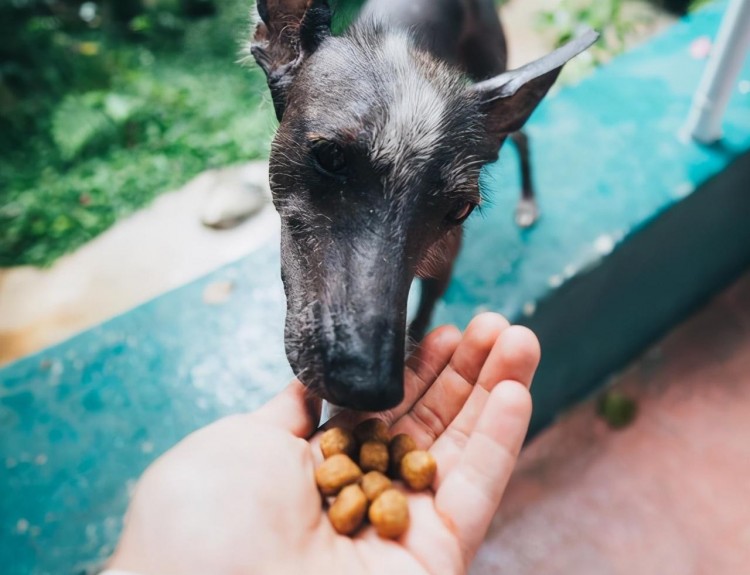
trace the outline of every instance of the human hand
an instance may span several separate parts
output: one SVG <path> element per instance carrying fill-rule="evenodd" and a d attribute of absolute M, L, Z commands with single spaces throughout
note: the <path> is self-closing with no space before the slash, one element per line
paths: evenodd
<path fill-rule="evenodd" d="M 428 335 L 406 364 L 404 402 L 392 410 L 377 414 L 390 425 L 392 434 L 410 433 L 421 449 L 429 449 L 439 464 L 432 492 L 408 493 L 411 527 L 398 541 L 380 539 L 370 525 L 360 530 L 354 538 L 337 535 L 327 519 L 314 480 L 314 468 L 323 460 L 318 447 L 320 403 L 309 398 L 298 380 L 253 414 L 230 416 L 192 434 L 154 463 L 142 476 L 128 512 L 124 531 L 109 568 L 147 575 L 214 575 L 255 573 L 395 573 L 428 574 L 465 573 L 495 514 L 525 436 L 531 412 L 529 386 L 540 357 L 536 337 L 526 328 L 511 326 L 497 314 L 482 314 L 472 321 L 463 335 L 454 327 L 442 327 Z M 328 424 L 349 427 L 373 415 L 343 411 Z"/>

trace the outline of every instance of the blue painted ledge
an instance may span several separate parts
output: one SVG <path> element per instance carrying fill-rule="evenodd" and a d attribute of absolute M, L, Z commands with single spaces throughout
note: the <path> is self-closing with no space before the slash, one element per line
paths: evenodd
<path fill-rule="evenodd" d="M 486 170 L 485 184 L 495 190 L 484 217 L 472 220 L 455 278 L 437 314 L 437 321 L 464 325 L 478 310 L 497 310 L 536 329 L 546 354 L 535 385 L 535 431 L 563 408 L 588 393 L 610 373 L 750 263 L 750 95 L 736 91 L 726 117 L 726 137 L 720 147 L 704 148 L 676 139 L 704 64 L 691 58 L 687 47 L 696 36 L 715 34 L 725 2 L 717 2 L 599 72 L 578 86 L 564 90 L 541 106 L 529 128 L 544 219 L 531 231 L 520 231 L 511 223 L 518 187 L 516 163 L 509 149 L 499 163 Z M 146 465 L 190 431 L 225 414 L 252 409 L 278 390 L 291 375 L 283 353 L 283 295 L 278 277 L 278 248 L 271 244 L 247 258 L 155 300 L 72 339 L 0 370 L 0 564 L 5 575 L 85 573 L 111 552 L 131 488 Z M 237 286 L 229 302 L 221 306 L 206 306 L 201 294 L 209 282 L 231 280 Z M 743 70 L 743 80 L 750 81 L 750 64 Z"/>

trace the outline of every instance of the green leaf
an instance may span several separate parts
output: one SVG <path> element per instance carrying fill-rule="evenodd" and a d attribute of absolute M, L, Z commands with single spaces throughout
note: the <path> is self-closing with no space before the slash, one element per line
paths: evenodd
<path fill-rule="evenodd" d="M 110 120 L 104 112 L 92 104 L 92 99 L 80 96 L 68 96 L 55 110 L 52 118 L 51 135 L 63 159 L 70 160 L 77 156 L 86 146 L 96 139 L 111 130 L 112 125 Z"/>
<path fill-rule="evenodd" d="M 117 93 L 108 93 L 104 100 L 104 110 L 107 116 L 113 121 L 118 124 L 122 124 L 132 118 L 142 104 L 142 101 L 136 98 Z"/>

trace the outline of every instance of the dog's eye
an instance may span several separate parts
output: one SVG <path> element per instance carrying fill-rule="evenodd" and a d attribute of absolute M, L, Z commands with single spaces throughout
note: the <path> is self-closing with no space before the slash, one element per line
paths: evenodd
<path fill-rule="evenodd" d="M 447 215 L 446 220 L 451 224 L 460 224 L 464 222 L 471 214 L 476 207 L 476 204 L 470 202 L 466 202 L 461 204 L 454 209 Z"/>
<path fill-rule="evenodd" d="M 346 157 L 343 149 L 338 145 L 330 141 L 322 140 L 315 143 L 313 150 L 313 154 L 318 168 L 327 175 L 342 175 L 347 166 Z"/>

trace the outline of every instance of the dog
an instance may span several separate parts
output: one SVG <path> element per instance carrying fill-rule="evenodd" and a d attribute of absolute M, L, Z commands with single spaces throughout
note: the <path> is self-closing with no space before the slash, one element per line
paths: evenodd
<path fill-rule="evenodd" d="M 523 191 L 516 219 L 526 226 L 537 216 L 529 168 L 527 138 L 519 131 L 556 79 L 563 65 L 594 42 L 598 35 L 590 30 L 551 54 L 518 69 L 506 71 L 507 52 L 504 36 L 493 0 L 368 0 L 354 24 L 342 35 L 331 34 L 332 12 L 327 0 L 257 0 L 257 21 L 248 49 L 266 76 L 279 125 L 270 154 L 270 183 L 275 206 L 281 218 L 281 274 L 287 299 L 285 346 L 290 366 L 311 392 L 340 407 L 369 411 L 389 410 L 403 400 L 403 371 L 407 339 L 420 340 L 428 326 L 433 307 L 447 286 L 461 241 L 461 225 L 480 203 L 479 174 L 482 166 L 496 160 L 502 144 L 509 136 L 520 150 Z M 414 277 L 422 278 L 421 302 L 407 334 L 407 299 Z"/>

